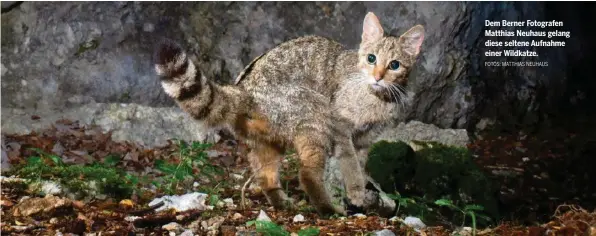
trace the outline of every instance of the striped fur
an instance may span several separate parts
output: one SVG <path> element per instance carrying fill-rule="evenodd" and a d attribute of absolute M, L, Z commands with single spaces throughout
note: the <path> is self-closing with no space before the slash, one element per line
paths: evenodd
<path fill-rule="evenodd" d="M 250 99 L 244 99 L 247 95 L 236 87 L 218 85 L 204 77 L 200 71 L 180 45 L 170 41 L 164 41 L 159 46 L 154 56 L 154 61 L 156 73 L 160 76 L 162 87 L 167 94 L 176 100 L 180 107 L 196 119 L 204 122 L 208 125 L 214 127 L 227 127 L 238 122 L 237 120 L 243 115 L 246 115 L 250 107 Z"/>

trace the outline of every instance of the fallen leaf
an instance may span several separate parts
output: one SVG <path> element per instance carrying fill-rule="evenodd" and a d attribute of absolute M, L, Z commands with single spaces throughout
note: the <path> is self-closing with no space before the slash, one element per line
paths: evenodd
<path fill-rule="evenodd" d="M 120 201 L 119 204 L 122 208 L 128 209 L 133 207 L 134 206 L 134 202 L 132 200 L 128 199 L 124 199 Z"/>

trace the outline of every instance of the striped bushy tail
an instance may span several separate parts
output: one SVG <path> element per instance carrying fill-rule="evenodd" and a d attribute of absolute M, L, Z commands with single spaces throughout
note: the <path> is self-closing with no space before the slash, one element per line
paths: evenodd
<path fill-rule="evenodd" d="M 155 69 L 160 78 L 162 86 L 167 94 L 176 100 L 179 106 L 186 112 L 196 119 L 205 122 L 208 126 L 215 127 L 227 127 L 234 126 L 241 115 L 246 114 L 250 106 L 246 93 L 234 86 L 220 86 L 209 80 L 203 76 L 198 68 L 192 61 L 180 45 L 168 40 L 164 40 L 155 51 L 154 58 Z"/>

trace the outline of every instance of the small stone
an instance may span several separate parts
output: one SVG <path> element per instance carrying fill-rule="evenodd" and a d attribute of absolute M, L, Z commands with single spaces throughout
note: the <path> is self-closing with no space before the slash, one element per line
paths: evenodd
<path fill-rule="evenodd" d="M 209 158 L 212 158 L 220 156 L 220 153 L 216 150 L 207 150 L 209 151 L 205 151 L 205 152 Z"/>
<path fill-rule="evenodd" d="M 259 221 L 267 221 L 271 222 L 271 220 L 267 214 L 262 210 L 260 210 L 259 214 L 256 220 Z"/>
<path fill-rule="evenodd" d="M 197 188 L 201 185 L 199 183 L 195 181 L 193 184 L 194 189 L 195 188 Z"/>
<path fill-rule="evenodd" d="M 206 231 L 210 231 L 208 232 L 213 235 L 217 235 L 219 229 L 222 224 L 225 220 L 225 218 L 221 216 L 216 216 L 214 217 L 209 219 L 207 222 L 208 228 L 207 226 Z"/>
<path fill-rule="evenodd" d="M 456 233 L 463 236 L 467 236 L 472 235 L 472 228 L 470 227 L 464 227 L 462 228 L 458 231 Z"/>
<path fill-rule="evenodd" d="M 202 230 L 207 231 L 209 226 L 207 221 L 201 221 L 200 226 L 201 224 L 201 229 L 204 229 Z"/>
<path fill-rule="evenodd" d="M 531 160 L 527 157 L 523 157 L 522 160 L 523 162 L 527 162 Z"/>
<path fill-rule="evenodd" d="M 394 235 L 396 234 L 391 231 L 387 229 L 383 229 L 383 230 L 375 232 L 374 236 L 396 236 Z"/>
<path fill-rule="evenodd" d="M 243 180 L 244 178 L 242 175 L 238 174 L 233 174 L 231 175 L 233 179 L 238 180 Z"/>
<path fill-rule="evenodd" d="M 126 216 L 124 219 L 124 220 L 129 222 L 133 222 L 138 219 L 142 218 L 143 217 L 135 216 Z"/>
<path fill-rule="evenodd" d="M 225 205 L 226 204 L 222 201 L 218 201 L 216 204 L 217 207 L 219 208 L 223 208 Z"/>
<path fill-rule="evenodd" d="M 58 219 L 54 217 L 55 218 L 51 218 L 49 221 L 50 224 L 57 224 L 58 223 Z"/>
<path fill-rule="evenodd" d="M 194 236 L 193 232 L 190 230 L 186 230 L 179 235 L 180 236 Z"/>
<path fill-rule="evenodd" d="M 178 232 L 182 230 L 182 226 L 179 224 L 175 222 L 172 222 L 162 226 L 162 229 L 172 232 Z"/>
<path fill-rule="evenodd" d="M 416 217 L 409 216 L 404 219 L 404 224 L 405 224 L 413 228 L 417 231 L 426 227 L 426 226 L 420 219 Z"/>
<path fill-rule="evenodd" d="M 233 203 L 233 199 L 231 198 L 225 198 L 227 199 L 223 199 L 223 203 L 224 202 L 226 207 L 230 209 L 235 209 L 237 206 Z"/>
<path fill-rule="evenodd" d="M 239 220 L 243 218 L 244 216 L 241 214 L 237 212 L 232 216 L 232 220 Z"/>
<path fill-rule="evenodd" d="M 305 221 L 305 217 L 303 215 L 299 214 L 295 215 L 293 218 L 293 222 L 295 223 L 299 222 L 303 222 Z"/>
<path fill-rule="evenodd" d="M 394 223 L 399 221 L 400 219 L 396 216 L 394 216 L 390 218 L 389 221 Z"/>
<path fill-rule="evenodd" d="M 361 218 L 362 219 L 367 218 L 367 216 L 363 214 L 359 213 L 352 215 L 357 218 Z"/>

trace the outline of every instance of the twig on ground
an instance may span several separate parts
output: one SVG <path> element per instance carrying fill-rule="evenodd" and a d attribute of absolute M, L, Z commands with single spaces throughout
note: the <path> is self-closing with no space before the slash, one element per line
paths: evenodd
<path fill-rule="evenodd" d="M 151 207 L 134 211 L 130 212 L 128 212 L 128 214 L 136 216 L 141 215 L 143 215 L 149 212 L 153 211 L 158 208 L 164 205 L 164 202 L 162 201 Z"/>
<path fill-rule="evenodd" d="M 248 186 L 252 181 L 255 177 L 256 175 L 264 166 L 272 164 L 277 162 L 281 162 L 281 160 L 275 160 L 277 161 L 272 161 L 264 165 L 263 165 L 256 170 L 254 170 L 252 174 L 247 180 L 244 184 L 241 190 L 241 206 L 242 210 L 244 210 L 246 209 L 245 198 L 245 191 Z"/>
<path fill-rule="evenodd" d="M 241 190 L 241 206 L 242 210 L 246 210 L 245 197 L 245 190 L 252 181 L 256 174 L 256 172 L 250 176 L 244 184 Z"/>

